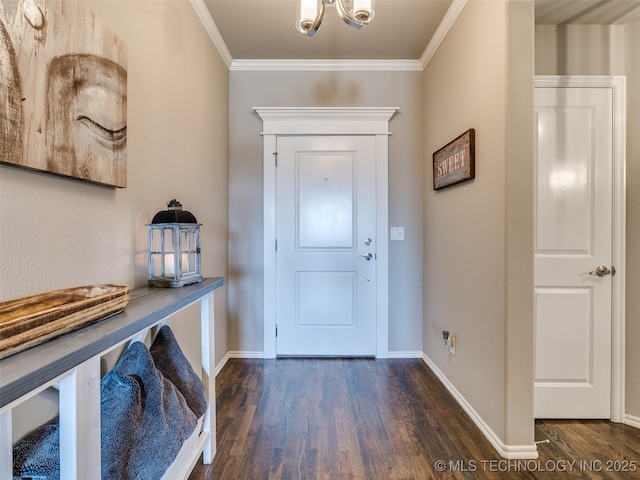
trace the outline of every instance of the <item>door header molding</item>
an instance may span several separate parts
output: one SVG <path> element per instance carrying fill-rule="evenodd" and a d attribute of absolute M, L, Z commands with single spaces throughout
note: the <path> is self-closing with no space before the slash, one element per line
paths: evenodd
<path fill-rule="evenodd" d="M 399 107 L 359 107 L 355 108 L 343 107 L 254 107 L 253 109 L 263 121 L 263 128 L 262 135 L 390 135 L 389 128 L 389 121 L 399 111 Z"/>

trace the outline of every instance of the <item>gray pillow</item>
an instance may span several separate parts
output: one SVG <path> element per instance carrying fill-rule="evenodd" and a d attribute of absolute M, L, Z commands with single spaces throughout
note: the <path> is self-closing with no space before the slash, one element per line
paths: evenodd
<path fill-rule="evenodd" d="M 188 406 L 180 391 L 156 369 L 149 350 L 141 342 L 134 342 L 129 347 L 116 366 L 101 380 L 102 480 L 120 480 L 124 479 L 153 480 L 160 478 L 175 459 L 183 443 L 196 428 L 197 418 Z"/>
<path fill-rule="evenodd" d="M 202 416 L 205 412 L 207 407 L 207 401 L 205 393 L 205 388 L 200 378 L 194 371 L 181 349 L 174 335 L 169 326 L 165 325 L 159 331 L 150 349 L 151 354 L 155 363 L 157 369 L 169 380 L 175 385 L 185 398 L 188 405 L 198 418 Z"/>
<path fill-rule="evenodd" d="M 13 447 L 13 474 L 14 478 L 31 478 L 53 480 L 60 480 L 60 475 L 59 428 L 57 415 L 55 418 L 38 428 L 28 433 L 17 442 Z"/>
<path fill-rule="evenodd" d="M 167 469 L 175 459 L 183 443 L 195 430 L 198 419 L 176 386 L 162 375 L 156 368 L 149 350 L 140 342 L 133 342 L 125 352 L 117 364 L 101 381 L 101 480 L 156 480 L 162 477 Z M 50 480 L 60 480 L 60 459 L 59 420 L 57 416 L 51 421 L 26 435 L 13 446 L 13 474 L 17 477 Z"/>

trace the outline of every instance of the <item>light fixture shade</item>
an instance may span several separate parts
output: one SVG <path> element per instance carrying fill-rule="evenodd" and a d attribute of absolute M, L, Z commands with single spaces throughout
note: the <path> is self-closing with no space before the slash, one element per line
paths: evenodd
<path fill-rule="evenodd" d="M 375 13 L 373 9 L 371 0 L 334 0 L 335 2 L 338 13 L 341 19 L 350 26 L 358 29 L 368 24 L 373 20 Z"/>
<path fill-rule="evenodd" d="M 300 0 L 300 6 L 299 19 L 305 19 L 310 21 L 314 21 L 317 16 L 318 10 L 318 0 Z"/>
<path fill-rule="evenodd" d="M 325 5 L 335 5 L 340 18 L 348 25 L 359 29 L 373 20 L 375 13 L 372 6 L 372 0 L 299 0 L 297 20 L 295 24 L 298 31 L 308 36 L 312 36 L 318 29 L 322 22 L 325 10 Z"/>
<path fill-rule="evenodd" d="M 297 19 L 295 24 L 298 31 L 308 36 L 312 36 L 317 30 L 321 24 L 324 13 L 324 8 L 325 8 L 323 0 L 299 0 Z"/>
<path fill-rule="evenodd" d="M 182 205 L 175 199 L 167 203 L 169 209 L 157 213 L 151 223 L 147 225 L 149 246 L 148 252 L 149 278 L 149 285 L 156 287 L 180 287 L 190 284 L 202 282 L 201 268 L 200 225 L 190 212 L 182 210 Z"/>
<path fill-rule="evenodd" d="M 375 14 L 372 4 L 372 0 L 353 0 L 353 8 L 351 12 L 354 18 L 365 23 L 369 23 L 373 19 Z"/>

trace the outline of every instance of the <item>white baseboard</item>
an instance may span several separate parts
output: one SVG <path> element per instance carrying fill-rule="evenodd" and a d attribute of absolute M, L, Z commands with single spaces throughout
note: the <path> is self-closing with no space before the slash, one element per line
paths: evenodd
<path fill-rule="evenodd" d="M 264 352 L 237 351 L 228 351 L 225 355 L 215 368 L 214 375 L 216 377 L 224 367 L 227 363 L 229 359 L 234 358 L 264 358 Z"/>
<path fill-rule="evenodd" d="M 423 353 L 420 351 L 389 351 L 388 354 L 388 358 L 422 358 Z"/>
<path fill-rule="evenodd" d="M 624 424 L 630 426 L 637 428 L 640 428 L 640 417 L 633 416 L 628 414 L 626 414 L 624 420 Z"/>
<path fill-rule="evenodd" d="M 509 459 L 533 459 L 538 458 L 538 454 L 536 445 L 506 445 L 501 440 L 492 430 L 470 404 L 447 378 L 443 373 L 427 355 L 423 353 L 422 356 L 423 360 L 435 374 L 483 434 L 499 454 L 503 457 Z"/>
<path fill-rule="evenodd" d="M 227 363 L 230 357 L 228 351 L 223 358 L 216 366 L 214 373 L 214 377 L 217 377 L 220 372 L 224 367 Z"/>
<path fill-rule="evenodd" d="M 263 359 L 264 357 L 264 352 L 260 351 L 231 351 L 226 354 L 230 358 L 256 358 Z"/>

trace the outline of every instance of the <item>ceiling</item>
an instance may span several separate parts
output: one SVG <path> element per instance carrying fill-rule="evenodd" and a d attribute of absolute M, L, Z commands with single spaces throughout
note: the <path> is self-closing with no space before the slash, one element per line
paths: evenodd
<path fill-rule="evenodd" d="M 374 0 L 375 18 L 370 24 L 358 30 L 348 26 L 339 18 L 335 6 L 327 6 L 322 25 L 313 37 L 307 37 L 295 29 L 296 10 L 300 0 L 204 0 L 234 60 L 236 59 L 419 59 L 450 5 L 450 0 Z"/>
<path fill-rule="evenodd" d="M 640 1 L 630 0 L 535 0 L 535 12 L 536 24 L 549 25 L 579 24 L 586 25 L 590 24 L 615 25 L 630 23 L 640 21 Z"/>
<path fill-rule="evenodd" d="M 348 26 L 340 20 L 334 6 L 327 6 L 323 22 L 317 33 L 312 37 L 307 37 L 297 31 L 294 25 L 298 0 L 203 0 L 233 59 L 245 59 L 264 60 L 272 59 L 393 60 L 415 60 L 420 58 L 451 5 L 460 4 L 462 0 L 374 0 L 375 18 L 372 23 L 359 30 Z M 640 0 L 535 0 L 536 24 L 621 24 L 640 21 Z"/>

